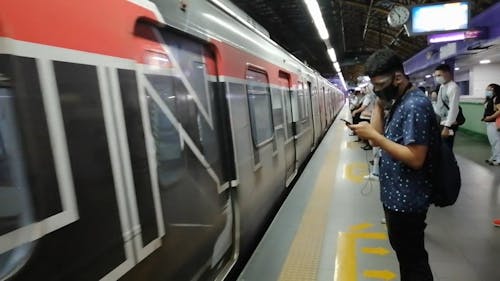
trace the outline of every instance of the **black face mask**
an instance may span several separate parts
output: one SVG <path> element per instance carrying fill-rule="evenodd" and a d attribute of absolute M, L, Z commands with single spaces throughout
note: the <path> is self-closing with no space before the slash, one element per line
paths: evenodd
<path fill-rule="evenodd" d="M 388 86 L 378 91 L 374 91 L 374 92 L 376 95 L 378 97 L 383 100 L 387 101 L 391 101 L 395 98 L 398 93 L 398 87 L 393 85 L 394 80 Z"/>

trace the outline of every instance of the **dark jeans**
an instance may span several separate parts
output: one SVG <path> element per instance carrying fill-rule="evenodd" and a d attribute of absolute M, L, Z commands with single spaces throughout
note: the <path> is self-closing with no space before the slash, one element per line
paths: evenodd
<path fill-rule="evenodd" d="M 458 130 L 458 126 L 452 126 L 451 129 L 455 133 L 451 136 L 447 136 L 449 137 L 442 138 L 443 142 L 449 147 L 451 151 L 453 151 L 454 139 L 456 134 Z M 441 132 L 443 128 L 441 125 Z"/>
<path fill-rule="evenodd" d="M 401 281 L 433 281 L 432 273 L 429 265 L 427 252 L 424 246 L 424 231 L 427 224 L 425 223 L 426 213 L 402 213 L 389 210 L 384 207 L 385 214 L 390 244 L 395 251 L 397 256 L 400 268 Z"/>
<path fill-rule="evenodd" d="M 360 122 L 361 118 L 360 119 L 361 113 L 359 113 L 357 114 L 352 116 L 353 122 L 353 124 L 358 124 Z"/>

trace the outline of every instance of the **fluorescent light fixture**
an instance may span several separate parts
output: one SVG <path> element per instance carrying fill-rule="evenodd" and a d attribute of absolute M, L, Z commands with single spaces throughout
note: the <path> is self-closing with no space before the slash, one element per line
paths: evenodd
<path fill-rule="evenodd" d="M 482 60 L 478 63 L 483 64 L 487 64 L 491 63 L 491 60 L 487 59 L 483 60 Z"/>
<path fill-rule="evenodd" d="M 325 40 L 329 38 L 329 34 L 325 24 L 318 4 L 316 0 L 304 0 L 305 3 L 317 29 L 321 39 Z"/>
<path fill-rule="evenodd" d="M 485 32 L 480 29 L 472 29 L 470 30 L 462 31 L 446 33 L 442 34 L 432 34 L 428 36 L 428 43 L 438 43 L 456 41 L 467 39 L 471 39 L 484 37 L 485 36 Z"/>
<path fill-rule="evenodd" d="M 346 92 L 347 90 L 347 86 L 344 79 L 342 72 L 338 72 L 337 74 L 339 77 L 341 81 L 343 87 Z"/>
<path fill-rule="evenodd" d="M 454 70 L 457 71 L 461 69 L 459 67 L 455 67 Z"/>
<path fill-rule="evenodd" d="M 430 78 L 432 76 L 429 74 L 424 76 L 426 77 L 424 78 Z"/>
<path fill-rule="evenodd" d="M 253 26 L 246 20 L 241 17 L 231 9 L 218 0 L 210 0 L 212 3 L 216 5 L 230 15 L 235 18 L 240 22 L 246 26 L 250 29 L 257 33 L 266 38 L 269 38 L 269 36 L 265 34 Z"/>
<path fill-rule="evenodd" d="M 268 49 L 259 42 L 255 40 L 249 36 L 245 33 L 243 33 L 239 30 L 229 23 L 218 18 L 210 14 L 205 13 L 201 13 L 210 20 L 229 30 L 238 35 L 242 37 L 256 45 L 265 50 L 268 51 Z"/>
<path fill-rule="evenodd" d="M 463 40 L 465 39 L 465 33 L 463 32 L 455 32 L 453 33 L 430 35 L 428 41 L 430 43 L 438 43 Z"/>
<path fill-rule="evenodd" d="M 327 51 L 329 55 L 332 62 L 337 62 L 337 59 L 335 51 L 333 48 L 329 48 L 328 50 L 327 48 Z"/>
<path fill-rule="evenodd" d="M 338 62 L 334 62 L 334 65 L 336 72 L 340 72 L 340 66 Z"/>

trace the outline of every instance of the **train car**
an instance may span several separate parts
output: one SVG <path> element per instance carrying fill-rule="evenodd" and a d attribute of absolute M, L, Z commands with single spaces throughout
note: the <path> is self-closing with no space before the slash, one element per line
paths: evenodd
<path fill-rule="evenodd" d="M 228 1 L 152 1 L 140 0 L 34 1 L 24 0 L 14 1 L 0 0 L 0 223 L 0 280 L 191 280 L 224 279 L 236 263 L 249 253 L 262 234 L 277 204 L 344 104 L 343 94 L 325 79 L 273 42 L 262 28 L 247 21 L 246 16 Z"/>

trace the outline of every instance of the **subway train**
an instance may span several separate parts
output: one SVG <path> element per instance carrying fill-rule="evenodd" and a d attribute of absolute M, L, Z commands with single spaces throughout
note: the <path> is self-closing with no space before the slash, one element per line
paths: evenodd
<path fill-rule="evenodd" d="M 0 280 L 223 280 L 257 242 L 281 198 L 344 104 L 344 95 L 340 90 L 271 40 L 265 30 L 228 2 L 220 1 L 107 0 L 65 1 L 0 0 L 0 220 Z"/>

